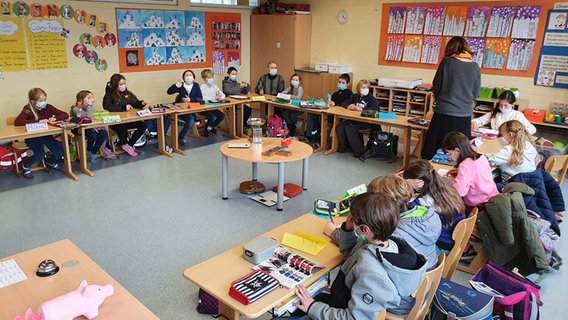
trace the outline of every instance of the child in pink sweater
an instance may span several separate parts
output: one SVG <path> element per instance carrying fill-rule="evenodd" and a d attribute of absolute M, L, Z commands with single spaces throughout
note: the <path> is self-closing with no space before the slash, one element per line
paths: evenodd
<path fill-rule="evenodd" d="M 468 139 L 463 133 L 457 132 L 450 132 L 444 139 L 442 146 L 444 152 L 449 153 L 456 164 L 457 170 L 452 170 L 449 174 L 455 177 L 453 184 L 468 207 L 484 206 L 489 199 L 499 193 L 493 180 L 490 166 L 487 158 L 483 155 L 476 152 L 472 147 Z"/>

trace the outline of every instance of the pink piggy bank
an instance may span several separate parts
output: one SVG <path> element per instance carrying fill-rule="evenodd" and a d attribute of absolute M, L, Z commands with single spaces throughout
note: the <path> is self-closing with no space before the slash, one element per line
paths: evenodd
<path fill-rule="evenodd" d="M 110 284 L 105 286 L 93 285 L 88 285 L 87 281 L 83 280 L 77 289 L 47 301 L 43 303 L 39 306 L 37 315 L 32 313 L 31 308 L 27 310 L 26 315 L 22 318 L 17 316 L 16 320 L 24 320 L 30 318 L 36 320 L 71 320 L 82 315 L 88 319 L 92 319 L 98 316 L 98 308 L 104 301 L 108 297 L 114 294 L 114 287 Z"/>

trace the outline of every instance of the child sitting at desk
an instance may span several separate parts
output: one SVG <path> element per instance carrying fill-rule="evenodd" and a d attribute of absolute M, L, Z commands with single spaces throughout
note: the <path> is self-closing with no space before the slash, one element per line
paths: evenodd
<path fill-rule="evenodd" d="M 499 128 L 500 141 L 503 146 L 499 151 L 487 155 L 487 158 L 492 166 L 498 166 L 501 171 L 501 175 L 504 181 L 519 173 L 532 172 L 536 170 L 536 161 L 538 154 L 533 142 L 532 138 L 525 130 L 525 128 L 521 122 L 516 120 L 512 120 L 503 123 Z"/>
<path fill-rule="evenodd" d="M 351 148 L 354 157 L 359 158 L 364 154 L 364 149 L 363 138 L 359 131 L 365 129 L 373 128 L 380 131 L 380 126 L 368 124 L 370 123 L 347 120 L 340 123 L 337 127 L 336 132 L 339 146 L 338 152 L 342 153 Z M 354 94 L 348 99 L 343 102 L 342 106 L 350 110 L 360 111 L 364 109 L 367 110 L 380 110 L 377 101 L 373 96 L 369 94 L 370 84 L 368 80 L 360 80 L 357 84 L 356 89 L 357 93 Z"/>
<path fill-rule="evenodd" d="M 244 81 L 237 82 L 237 69 L 234 67 L 229 67 L 227 71 L 227 75 L 222 82 L 223 93 L 228 96 L 231 95 L 247 95 L 250 91 L 250 84 Z M 243 125 L 246 126 L 249 118 L 252 112 L 252 110 L 249 106 L 245 105 L 244 108 Z"/>
<path fill-rule="evenodd" d="M 132 92 L 127 89 L 126 81 L 124 76 L 120 74 L 113 74 L 110 79 L 105 88 L 105 95 L 103 99 L 103 108 L 111 112 L 121 112 L 128 111 L 134 108 L 141 109 L 148 105 L 148 101 L 139 100 Z M 134 122 L 114 124 L 109 127 L 116 132 L 118 136 L 120 146 L 126 153 L 133 157 L 138 155 L 134 148 L 134 145 L 145 132 L 147 127 L 143 121 L 134 121 Z M 128 129 L 136 129 L 129 139 L 128 138 Z"/>
<path fill-rule="evenodd" d="M 213 73 L 211 69 L 205 69 L 201 72 L 201 76 L 204 82 L 200 87 L 202 94 L 204 102 L 218 102 L 221 100 L 225 99 L 225 95 L 214 82 Z M 216 134 L 217 132 L 215 128 L 224 120 L 224 113 L 220 110 L 211 110 L 200 113 L 200 114 L 205 116 L 207 120 L 207 126 L 205 132 L 205 136 L 207 136 L 211 133 Z"/>
<path fill-rule="evenodd" d="M 307 315 L 300 316 L 299 319 L 312 319 L 316 320 L 333 319 L 376 319 L 379 313 L 383 310 L 398 314 L 407 314 L 414 304 L 414 298 L 410 296 L 419 286 L 424 276 L 427 267 L 426 258 L 415 250 L 403 239 L 392 235 L 399 221 L 399 207 L 389 195 L 366 193 L 356 197 L 352 202 L 351 209 L 346 221 L 339 227 L 330 222 L 324 227 L 324 233 L 330 236 L 333 242 L 337 244 L 345 259 L 331 287 L 331 294 L 321 294 L 314 300 L 302 285 L 296 286 L 296 294 L 301 302 L 295 306 Z"/>
<path fill-rule="evenodd" d="M 412 185 L 418 196 L 411 203 L 428 207 L 434 207 L 442 223 L 441 233 L 436 243 L 437 250 L 437 254 L 443 252 L 448 254 L 454 245 L 454 241 L 452 238 L 453 231 L 458 222 L 464 219 L 465 206 L 463 200 L 448 180 L 440 176 L 428 161 L 422 159 L 411 163 L 403 172 L 403 178 L 407 179 Z"/>
<path fill-rule="evenodd" d="M 96 161 L 98 151 L 102 148 L 102 150 L 105 154 L 106 158 L 114 159 L 116 156 L 112 151 L 107 148 L 106 144 L 109 139 L 108 133 L 105 127 L 99 127 L 85 130 L 86 148 L 89 154 L 90 162 L 93 163 Z M 86 117 L 93 118 L 94 106 L 95 99 L 93 93 L 87 90 L 80 90 L 76 96 L 76 103 L 71 108 L 70 112 L 73 117 Z"/>
<path fill-rule="evenodd" d="M 491 129 L 498 130 L 503 123 L 512 120 L 516 120 L 520 122 L 528 133 L 532 135 L 536 134 L 536 127 L 527 120 L 523 113 L 514 109 L 514 105 L 516 101 L 516 98 L 513 92 L 507 90 L 501 93 L 499 97 L 499 103 L 492 111 L 471 121 L 472 131 L 478 130 L 480 126 L 490 124 Z"/>
<path fill-rule="evenodd" d="M 290 81 L 290 87 L 288 87 L 281 93 L 286 94 L 290 94 L 290 100 L 304 100 L 304 89 L 300 86 L 301 78 L 299 74 L 293 74 Z M 303 111 L 299 111 L 287 109 L 282 109 L 282 120 L 286 121 L 290 136 L 294 136 L 295 134 L 297 118 Z"/>
<path fill-rule="evenodd" d="M 474 151 L 469 140 L 462 132 L 452 131 L 443 139 L 442 148 L 445 153 L 449 153 L 452 159 L 455 161 L 457 170 L 451 170 L 448 174 L 454 176 L 453 184 L 459 194 L 463 199 L 466 206 L 466 211 L 474 207 L 484 207 L 486 202 L 491 198 L 499 193 L 493 179 L 492 172 L 489 162 L 485 156 Z"/>
<path fill-rule="evenodd" d="M 414 248 L 428 259 L 428 270 L 437 266 L 437 260 L 436 243 L 440 236 L 442 228 L 441 220 L 434 207 L 427 207 L 410 201 L 414 195 L 414 189 L 411 182 L 395 174 L 388 175 L 376 178 L 369 184 L 367 190 L 371 192 L 390 195 L 398 205 L 400 211 L 400 220 L 393 234 L 406 240 Z"/>
<path fill-rule="evenodd" d="M 203 102 L 200 86 L 195 81 L 195 75 L 193 71 L 188 69 L 182 73 L 182 80 L 175 83 L 166 90 L 169 95 L 176 94 L 175 103 Z M 179 118 L 185 121 L 185 124 L 178 135 L 178 143 L 183 146 L 187 146 L 189 145 L 185 137 L 195 123 L 196 118 L 195 114 L 189 114 L 179 115 Z M 168 120 L 164 119 L 164 130 L 166 134 L 171 122 L 167 116 Z"/>
<path fill-rule="evenodd" d="M 23 108 L 21 112 L 16 118 L 14 122 L 14 126 L 23 126 L 29 123 L 42 122 L 53 122 L 61 120 L 65 120 L 69 117 L 68 114 L 47 103 L 47 93 L 40 88 L 33 88 L 28 93 L 28 103 Z M 25 139 L 26 145 L 32 150 L 33 154 L 22 166 L 22 175 L 26 178 L 34 178 L 30 169 L 34 164 L 40 161 L 44 158 L 46 146 L 51 152 L 51 156 L 47 159 L 46 164 L 50 167 L 57 170 L 61 168 L 60 162 L 63 158 L 64 152 L 61 144 L 53 136 L 50 135 L 46 136 Z"/>

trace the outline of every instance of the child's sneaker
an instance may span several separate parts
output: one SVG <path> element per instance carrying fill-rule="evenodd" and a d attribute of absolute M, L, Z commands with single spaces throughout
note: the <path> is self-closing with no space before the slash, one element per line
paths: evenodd
<path fill-rule="evenodd" d="M 127 144 L 125 144 L 121 146 L 122 149 L 131 156 L 133 156 L 134 157 L 138 155 L 136 151 L 132 147 Z"/>
<path fill-rule="evenodd" d="M 22 166 L 21 169 L 22 173 L 21 171 L 23 177 L 29 179 L 33 178 L 33 175 L 30 169 L 25 167 L 26 166 Z"/>
<path fill-rule="evenodd" d="M 474 246 L 469 245 L 469 247 L 462 255 L 460 259 L 460 261 L 470 261 L 474 259 L 476 257 L 477 253 L 473 247 Z"/>
<path fill-rule="evenodd" d="M 116 159 L 116 155 L 105 145 L 103 145 L 102 148 L 102 150 L 104 154 L 107 159 Z"/>
<path fill-rule="evenodd" d="M 95 153 L 88 152 L 90 161 L 90 163 L 94 164 L 95 162 L 96 164 L 96 158 L 99 156 Z"/>
<path fill-rule="evenodd" d="M 47 166 L 55 170 L 60 170 L 61 168 L 61 164 L 58 162 L 52 162 L 46 161 Z"/>
<path fill-rule="evenodd" d="M 171 153 L 173 153 L 173 148 L 171 148 L 171 147 L 167 145 L 165 146 L 166 152 Z"/>

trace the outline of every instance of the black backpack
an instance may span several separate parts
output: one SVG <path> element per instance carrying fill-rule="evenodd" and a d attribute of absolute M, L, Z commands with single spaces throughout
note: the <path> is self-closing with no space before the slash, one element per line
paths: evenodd
<path fill-rule="evenodd" d="M 389 164 L 395 162 L 397 158 L 398 142 L 398 136 L 390 132 L 372 131 L 367 144 L 365 153 L 359 158 L 361 161 L 365 161 L 368 158 L 376 158 L 382 160 L 387 160 Z"/>

